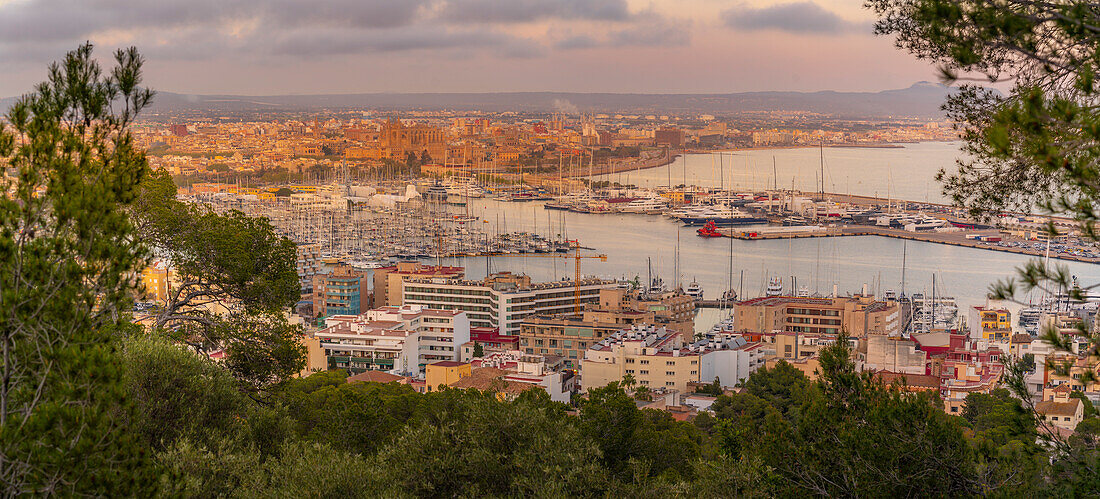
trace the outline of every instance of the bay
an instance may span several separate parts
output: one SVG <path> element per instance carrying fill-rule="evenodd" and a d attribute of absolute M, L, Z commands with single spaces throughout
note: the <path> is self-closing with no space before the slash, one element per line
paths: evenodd
<path fill-rule="evenodd" d="M 717 153 L 680 155 L 673 163 L 664 167 L 595 176 L 594 179 L 649 187 L 685 184 L 708 187 L 731 187 L 748 190 L 762 190 L 776 185 L 780 188 L 816 192 L 820 190 L 819 178 L 824 170 L 825 192 L 874 196 L 897 199 L 943 203 L 948 202 L 935 178 L 941 168 L 953 173 L 957 168 L 956 159 L 961 156 L 961 142 L 924 142 L 908 144 L 893 148 L 843 147 L 736 150 Z"/>
<path fill-rule="evenodd" d="M 659 276 L 669 285 L 686 287 L 694 279 L 702 285 L 707 299 L 713 299 L 732 286 L 744 299 L 762 295 L 770 277 L 781 277 L 786 293 L 804 285 L 813 293 L 832 294 L 834 285 L 841 296 L 861 292 L 864 285 L 877 296 L 888 290 L 902 292 L 903 251 L 905 252 L 905 293 L 931 293 L 933 274 L 936 280 L 936 295 L 957 297 L 961 308 L 984 304 L 991 284 L 1014 275 L 1016 269 L 1035 257 L 993 251 L 871 236 L 749 241 L 698 237 L 693 229 L 664 217 L 629 214 L 585 214 L 545 210 L 542 203 L 503 202 L 491 199 L 470 199 L 469 212 L 488 222 L 477 222 L 495 232 L 524 231 L 579 240 L 581 245 L 608 256 L 608 260 L 581 259 L 581 274 L 609 278 L 646 280 L 649 275 Z M 946 202 L 934 177 L 939 168 L 954 168 L 961 143 L 920 143 L 898 148 L 824 148 L 827 191 L 883 196 L 916 201 Z M 644 186 L 668 185 L 669 170 L 682 178 L 672 182 L 714 186 L 733 184 L 746 189 L 759 189 L 775 181 L 771 162 L 774 155 L 781 187 L 794 179 L 795 187 L 813 191 L 822 151 L 814 148 L 739 151 L 724 154 L 724 171 L 711 167 L 711 154 L 692 154 L 679 158 L 673 166 L 597 177 Z M 446 263 L 465 266 L 469 277 L 478 279 L 490 271 L 509 271 L 528 274 L 537 281 L 571 278 L 574 274 L 572 258 L 521 256 L 444 259 Z M 1052 260 L 1053 265 L 1063 265 L 1084 284 L 1100 282 L 1100 265 Z M 708 327 L 719 317 L 713 310 L 700 313 L 700 327 Z M 449 207 L 456 214 L 467 208 Z M 1040 295 L 1021 297 L 1037 301 Z"/>

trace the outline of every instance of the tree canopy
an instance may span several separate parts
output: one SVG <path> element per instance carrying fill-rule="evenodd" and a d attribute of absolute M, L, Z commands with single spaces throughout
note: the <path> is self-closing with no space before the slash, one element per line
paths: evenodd
<path fill-rule="evenodd" d="M 135 49 L 116 51 L 114 67 L 106 72 L 92 57 L 92 45 L 84 44 L 50 67 L 47 80 L 16 101 L 7 114 L 7 126 L 0 120 L 0 164 L 4 173 L 0 184 L 0 296 L 0 345 L 3 354 L 0 380 L 0 485 L 4 495 L 74 495 L 96 490 L 98 495 L 135 495 L 151 485 L 143 467 L 147 458 L 123 425 L 130 408 L 122 392 L 122 380 L 116 367 L 117 331 L 130 300 L 134 274 L 147 254 L 123 208 L 137 196 L 137 185 L 148 168 L 143 152 L 135 148 L 129 129 L 138 113 L 150 102 L 153 93 L 140 87 L 143 61 Z"/>

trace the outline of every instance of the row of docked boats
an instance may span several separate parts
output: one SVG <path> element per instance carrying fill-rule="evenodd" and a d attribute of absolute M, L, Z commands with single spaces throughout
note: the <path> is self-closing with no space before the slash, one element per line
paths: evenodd
<path fill-rule="evenodd" d="M 768 223 L 768 219 L 745 212 L 741 207 L 753 199 L 741 197 L 730 197 L 726 199 L 712 199 L 710 204 L 691 204 L 672 209 L 669 199 L 663 197 L 617 198 L 598 197 L 586 192 L 561 196 L 543 206 L 550 210 L 565 210 L 580 213 L 624 213 L 654 215 L 662 215 L 679 220 L 683 224 L 689 226 L 704 226 L 708 224 L 725 227 Z"/>

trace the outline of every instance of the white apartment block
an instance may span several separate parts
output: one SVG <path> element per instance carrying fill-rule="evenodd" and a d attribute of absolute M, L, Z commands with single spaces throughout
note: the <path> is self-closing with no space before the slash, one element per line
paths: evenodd
<path fill-rule="evenodd" d="M 577 287 L 573 281 L 560 281 L 523 285 L 487 284 L 483 281 L 476 281 L 440 278 L 428 278 L 407 281 L 403 285 L 403 299 L 405 304 L 415 304 L 442 310 L 456 310 L 466 312 L 473 327 L 497 327 L 502 334 L 519 335 L 520 325 L 526 317 L 537 315 L 574 314 L 575 293 L 582 306 L 599 303 L 600 290 L 617 286 L 614 281 L 595 279 L 582 279 Z"/>
<path fill-rule="evenodd" d="M 385 307 L 368 311 L 359 315 L 335 315 L 326 319 L 326 328 L 314 333 L 327 359 L 329 369 L 346 369 L 352 374 L 372 370 L 381 370 L 404 375 L 419 376 L 426 364 L 442 360 L 458 360 L 458 347 L 470 340 L 470 321 L 463 311 L 429 309 L 419 305 L 405 305 L 400 307 Z"/>

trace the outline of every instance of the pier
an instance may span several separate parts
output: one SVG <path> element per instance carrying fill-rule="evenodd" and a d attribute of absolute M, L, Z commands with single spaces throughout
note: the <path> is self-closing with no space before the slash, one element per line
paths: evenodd
<path fill-rule="evenodd" d="M 724 236 L 744 240 L 763 240 L 853 236 L 878 236 L 996 251 L 1041 257 L 1045 256 L 1044 252 L 1026 248 L 1000 246 L 966 238 L 967 235 L 977 235 L 1000 236 L 1000 232 L 995 229 L 972 231 L 934 232 L 913 232 L 895 228 L 859 225 L 833 227 L 820 227 L 820 230 L 810 230 L 813 226 L 807 226 L 791 228 L 779 227 L 719 229 L 718 232 Z M 1100 259 L 1073 255 L 1051 253 L 1049 258 L 1088 263 L 1100 263 Z"/>

